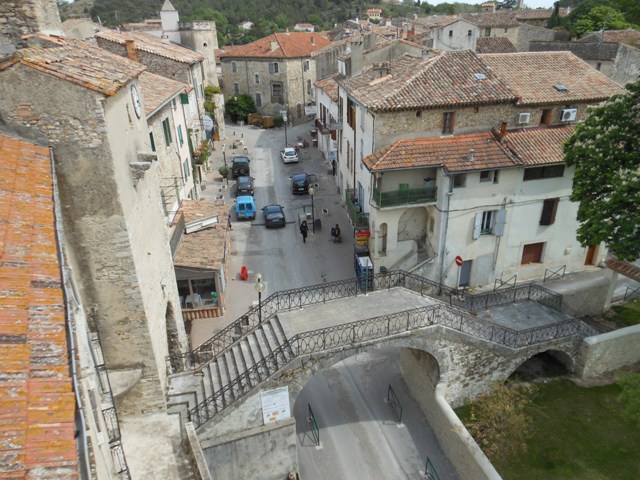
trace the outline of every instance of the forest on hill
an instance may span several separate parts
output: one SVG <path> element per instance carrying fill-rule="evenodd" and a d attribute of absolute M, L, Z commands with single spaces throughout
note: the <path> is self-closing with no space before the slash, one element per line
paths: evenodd
<path fill-rule="evenodd" d="M 275 32 L 291 28 L 297 23 L 312 23 L 318 31 L 332 29 L 334 25 L 355 17 L 363 18 L 368 8 L 381 8 L 385 17 L 410 17 L 414 15 L 455 14 L 480 11 L 479 5 L 460 3 L 440 3 L 435 5 L 419 0 L 407 0 L 402 4 L 383 3 L 379 0 L 271 0 L 170 0 L 178 11 L 182 20 L 215 20 L 220 46 L 229 43 L 247 43 Z M 604 24 L 607 29 L 640 28 L 640 0 L 561 0 L 556 4 L 560 7 L 571 7 L 571 13 L 566 18 L 553 17 L 547 26 L 579 35 L 586 32 L 601 29 Z M 77 16 L 82 4 L 82 16 L 89 16 L 107 26 L 112 27 L 158 17 L 164 0 L 92 0 L 78 0 L 70 5 L 64 0 L 58 0 L 62 18 Z M 496 1 L 498 9 L 509 9 L 517 7 L 517 0 Z M 254 26 L 249 32 L 238 29 L 238 24 L 247 20 L 253 22 Z"/>

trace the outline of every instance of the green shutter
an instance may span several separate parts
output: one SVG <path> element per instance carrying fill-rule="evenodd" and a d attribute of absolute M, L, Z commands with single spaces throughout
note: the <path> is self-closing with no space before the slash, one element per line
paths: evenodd
<path fill-rule="evenodd" d="M 186 105 L 184 104 L 189 104 L 189 101 L 188 94 L 184 93 L 183 92 L 180 96 L 181 104 Z"/>
<path fill-rule="evenodd" d="M 150 146 L 152 151 L 155 152 L 156 150 L 155 142 L 154 139 L 153 132 L 149 132 L 150 142 Z"/>

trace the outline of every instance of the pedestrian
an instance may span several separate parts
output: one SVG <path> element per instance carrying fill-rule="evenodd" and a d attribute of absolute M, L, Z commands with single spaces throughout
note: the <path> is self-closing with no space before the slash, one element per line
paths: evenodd
<path fill-rule="evenodd" d="M 332 160 L 332 175 L 335 176 L 336 174 L 336 160 L 334 160 L 336 159 Z"/>
<path fill-rule="evenodd" d="M 334 243 L 341 242 L 341 232 L 340 228 L 338 224 L 336 224 L 334 228 L 333 226 L 331 230 L 331 235 L 333 239 Z"/>
<path fill-rule="evenodd" d="M 303 243 L 306 243 L 306 240 L 308 232 L 308 228 L 306 220 L 304 220 L 300 225 L 300 232 L 302 236 L 303 240 Z"/>

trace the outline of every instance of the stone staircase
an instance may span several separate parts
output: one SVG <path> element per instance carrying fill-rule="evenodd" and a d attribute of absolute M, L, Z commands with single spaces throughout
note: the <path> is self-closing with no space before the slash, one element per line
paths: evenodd
<path fill-rule="evenodd" d="M 281 324 L 276 315 L 255 327 L 240 334 L 235 342 L 198 369 L 172 375 L 167 395 L 167 406 L 169 413 L 180 413 L 182 423 L 191 420 L 189 411 L 208 399 L 207 407 L 200 409 L 208 420 L 252 390 L 279 370 L 283 363 L 292 360 L 294 355 L 288 346 L 288 342 Z"/>

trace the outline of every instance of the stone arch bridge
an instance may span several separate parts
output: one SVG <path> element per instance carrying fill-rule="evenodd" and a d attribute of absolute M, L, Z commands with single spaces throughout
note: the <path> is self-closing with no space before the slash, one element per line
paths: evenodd
<path fill-rule="evenodd" d="M 274 293 L 192 352 L 166 358 L 170 381 L 168 400 L 169 412 L 180 414 L 183 422 L 192 422 L 201 436 L 208 437 L 216 431 L 215 425 L 243 410 L 255 412 L 256 394 L 262 389 L 288 385 L 292 404 L 310 377 L 317 371 L 366 349 L 389 347 L 401 347 L 403 368 L 419 365 L 422 377 L 434 390 L 437 385 L 446 387 L 444 396 L 449 403 L 455 406 L 488 390 L 492 383 L 505 381 L 524 361 L 542 352 L 552 354 L 570 371 L 574 371 L 583 338 L 596 333 L 587 325 L 560 312 L 562 296 L 538 285 L 529 283 L 475 295 L 461 292 L 405 271 L 394 271 L 374 275 L 368 283 L 351 279 Z M 261 425 L 261 417 L 254 420 Z M 254 407 L 243 407 L 246 402 Z"/>

